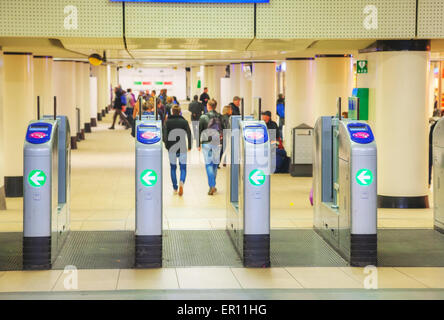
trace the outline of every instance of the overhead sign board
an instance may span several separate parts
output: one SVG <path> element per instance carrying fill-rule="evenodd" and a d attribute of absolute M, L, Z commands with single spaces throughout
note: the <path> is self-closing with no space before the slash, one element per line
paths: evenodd
<path fill-rule="evenodd" d="M 214 4 L 221 3 L 241 3 L 239 4 L 246 3 L 268 3 L 271 1 L 269 0 L 109 0 L 112 2 L 138 2 L 165 3 L 216 3 Z"/>

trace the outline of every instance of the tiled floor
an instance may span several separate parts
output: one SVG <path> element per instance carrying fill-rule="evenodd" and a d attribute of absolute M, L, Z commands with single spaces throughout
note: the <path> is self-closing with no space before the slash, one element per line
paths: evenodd
<path fill-rule="evenodd" d="M 376 279 L 374 271 L 357 268 L 283 268 L 257 269 L 208 267 L 204 268 L 168 268 L 152 270 L 80 270 L 75 274 L 69 271 L 0 272 L 0 292 L 53 291 L 64 291 L 75 283 L 80 291 L 97 290 L 188 289 L 212 289 L 335 288 L 362 288 L 369 283 L 377 283 L 378 288 L 444 288 L 444 268 L 378 268 Z M 114 131 L 107 130 L 111 118 L 109 114 L 79 145 L 79 149 L 72 152 L 71 205 L 71 230 L 134 230 L 134 140 L 127 131 L 120 128 Z M 164 229 L 225 229 L 225 219 L 226 169 L 222 168 L 218 175 L 218 194 L 212 198 L 207 195 L 206 177 L 199 152 L 193 150 L 188 158 L 195 163 L 188 166 L 188 173 L 184 196 L 180 197 L 172 194 L 167 159 L 164 153 Z M 313 219 L 308 197 L 311 186 L 311 178 L 293 178 L 288 175 L 273 175 L 272 180 L 271 205 L 271 228 L 311 228 Z M 432 210 L 384 210 L 378 212 L 379 228 L 433 228 Z M 8 210 L 0 212 L 0 232 L 22 231 L 22 199 L 7 199 Z"/>
<path fill-rule="evenodd" d="M 0 273 L 0 292 L 21 292 L 82 291 L 146 290 L 162 290 L 185 289 L 207 290 L 212 289 L 370 289 L 444 289 L 444 268 L 378 268 L 373 271 L 369 272 L 361 268 L 333 268 L 329 267 L 321 268 L 280 268 L 258 269 L 213 267 L 169 268 L 146 270 L 131 269 L 95 270 L 78 270 L 76 274 L 72 270 L 63 271 L 59 270 L 41 271 L 13 271 Z"/>

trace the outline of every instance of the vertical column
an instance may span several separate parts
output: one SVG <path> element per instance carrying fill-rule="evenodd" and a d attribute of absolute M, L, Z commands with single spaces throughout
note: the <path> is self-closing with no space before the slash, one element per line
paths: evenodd
<path fill-rule="evenodd" d="M 231 92 L 233 96 L 241 96 L 241 85 L 242 67 L 240 63 L 232 63 L 230 66 L 230 74 Z"/>
<path fill-rule="evenodd" d="M 57 98 L 57 113 L 68 117 L 71 131 L 71 149 L 77 149 L 77 135 L 76 108 L 76 97 L 75 99 L 76 91 L 75 79 L 76 77 L 75 62 L 71 61 L 54 61 L 54 87 L 55 95 Z"/>
<path fill-rule="evenodd" d="M 193 99 L 194 95 L 200 95 L 201 88 L 198 88 L 198 82 L 201 80 L 199 76 L 200 71 L 200 67 L 198 66 L 194 66 L 192 67 L 191 68 L 190 81 L 191 93 L 191 97 L 189 98 Z"/>
<path fill-rule="evenodd" d="M 191 69 L 188 67 L 185 68 L 186 79 L 186 83 L 185 96 L 188 101 L 191 99 L 192 101 L 191 92 L 191 85 L 190 87 L 191 81 Z"/>
<path fill-rule="evenodd" d="M 262 111 L 270 111 L 273 119 L 276 119 L 276 92 L 277 88 L 276 77 L 276 64 L 273 62 L 254 62 L 252 69 L 252 92 L 253 98 L 258 97 L 262 97 Z"/>
<path fill-rule="evenodd" d="M 112 82 L 113 81 L 112 77 L 113 77 L 112 73 L 112 69 L 110 65 L 106 65 L 106 77 L 107 81 L 106 84 L 107 92 L 107 96 L 105 108 L 107 114 L 110 109 L 111 104 L 112 106 L 112 101 L 113 97 L 112 92 L 113 85 Z M 121 88 L 125 90 L 127 88 Z"/>
<path fill-rule="evenodd" d="M 206 87 L 207 86 L 209 90 L 209 94 L 212 99 L 215 98 L 215 67 L 213 66 L 208 66 L 207 68 L 207 72 L 206 76 L 208 77 L 206 83 L 207 83 Z"/>
<path fill-rule="evenodd" d="M 97 121 L 101 119 L 101 115 L 98 110 L 98 85 L 99 67 L 97 66 L 92 66 L 91 64 L 90 91 L 90 95 L 91 99 L 90 102 L 90 106 L 91 126 L 93 127 L 97 127 Z"/>
<path fill-rule="evenodd" d="M 337 114 L 337 98 L 342 97 L 342 109 L 346 112 L 348 104 L 348 97 L 352 95 L 353 77 L 353 67 L 351 55 L 316 55 L 315 82 L 315 97 L 314 101 L 315 111 L 315 120 L 321 116 L 333 116 Z"/>
<path fill-rule="evenodd" d="M 118 86 L 120 84 L 119 81 L 119 68 L 116 66 L 112 65 L 110 66 L 111 74 L 111 82 L 109 90 L 109 97 L 111 108 L 112 106 L 112 105 L 114 97 L 114 88 Z M 122 88 L 125 90 L 128 88 Z"/>
<path fill-rule="evenodd" d="M 41 97 L 40 98 L 40 109 L 41 115 L 49 115 L 53 114 L 53 105 L 54 89 L 53 82 L 53 57 L 49 56 L 34 56 L 34 106 L 37 106 L 37 96 Z"/>
<path fill-rule="evenodd" d="M 117 74 L 117 70 L 115 66 L 110 66 L 110 79 L 111 87 L 113 88 L 117 86 L 118 85 Z M 125 87 L 124 89 L 126 89 Z"/>
<path fill-rule="evenodd" d="M 5 191 L 6 197 L 23 197 L 23 148 L 26 129 L 29 121 L 35 118 L 33 85 L 34 81 L 33 74 L 33 58 L 31 53 L 4 52 L 4 79 L 3 102 L 4 103 L 2 117 L 3 121 L 4 153 L 4 162 L 5 160 L 4 173 Z"/>
<path fill-rule="evenodd" d="M 100 122 L 105 114 L 105 108 L 108 104 L 109 97 L 109 93 L 107 87 L 107 70 L 106 66 L 101 65 L 96 68 L 98 68 L 97 79 L 97 86 L 98 94 L 97 92 L 98 100 L 98 113 L 97 118 Z"/>
<path fill-rule="evenodd" d="M 417 40 L 401 41 L 393 40 L 391 41 L 378 41 L 368 54 L 369 60 L 369 73 L 374 72 L 370 85 L 370 107 L 375 110 L 373 119 L 375 136 L 378 147 L 378 206 L 386 208 L 425 208 L 429 206 L 428 195 L 428 144 L 427 89 L 427 68 L 430 56 L 430 40 Z"/>
<path fill-rule="evenodd" d="M 5 175 L 5 165 L 4 142 L 4 135 L 5 137 L 4 128 L 4 121 L 3 112 L 4 104 L 3 99 L 4 93 L 3 89 L 4 83 L 3 78 L 4 80 L 3 70 L 4 62 L 3 53 L 4 52 L 0 51 L 0 210 L 6 210 L 5 187 L 4 179 Z"/>
<path fill-rule="evenodd" d="M 91 117 L 90 96 L 90 65 L 88 62 L 84 62 L 82 67 L 83 69 L 83 78 L 84 94 L 83 98 L 84 110 L 84 129 L 86 133 L 91 133 Z"/>
<path fill-rule="evenodd" d="M 434 93 L 435 95 L 434 88 L 434 68 L 435 64 L 430 61 L 428 63 L 427 75 L 428 73 L 427 88 L 427 94 L 428 118 L 433 117 L 434 104 L 435 98 Z"/>
<path fill-rule="evenodd" d="M 84 90 L 83 77 L 84 73 L 83 62 L 76 61 L 75 65 L 76 73 L 75 81 L 76 85 L 76 92 L 75 96 L 76 102 L 76 119 L 78 122 L 78 127 L 79 129 L 77 133 L 78 141 L 85 139 L 85 131 L 83 126 L 84 124 L 84 108 L 85 110 L 84 101 Z"/>
<path fill-rule="evenodd" d="M 217 101 L 219 108 L 218 107 L 219 112 L 221 112 L 223 107 L 221 101 L 221 78 L 225 78 L 226 69 L 225 71 L 226 66 L 216 66 L 215 65 L 214 70 L 213 79 L 214 77 L 213 84 L 213 98 Z"/>
<path fill-rule="evenodd" d="M 201 90 L 202 92 L 205 87 L 208 87 L 209 90 L 209 66 L 204 66 L 200 69 L 203 70 L 203 71 L 201 79 L 202 79 L 201 84 Z M 210 97 L 213 95 L 211 94 L 213 93 L 209 92 Z"/>
<path fill-rule="evenodd" d="M 284 136 L 287 137 L 284 141 L 284 146 L 290 156 L 293 152 L 293 142 L 290 138 L 292 135 L 292 129 L 302 124 L 305 124 L 313 128 L 315 122 L 314 113 L 314 80 L 315 70 L 314 58 L 288 58 L 286 61 L 286 78 L 285 85 L 286 89 L 285 104 L 285 117 Z"/>
<path fill-rule="evenodd" d="M 248 63 L 242 63 L 240 67 L 240 84 L 239 97 L 244 98 L 244 102 L 245 114 L 253 114 L 252 103 L 253 103 L 252 98 L 252 85 L 251 74 L 247 74 L 244 70 L 244 67 L 248 67 L 250 71 L 252 66 Z"/>

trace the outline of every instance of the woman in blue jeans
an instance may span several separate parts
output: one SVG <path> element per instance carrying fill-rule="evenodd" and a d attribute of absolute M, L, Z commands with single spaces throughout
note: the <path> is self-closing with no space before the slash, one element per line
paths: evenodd
<path fill-rule="evenodd" d="M 213 195 L 217 192 L 216 185 L 216 179 L 218 166 L 220 162 L 221 144 L 224 127 L 224 125 L 221 114 L 216 111 L 217 102 L 212 98 L 207 104 L 208 112 L 200 117 L 199 124 L 199 150 L 202 149 L 204 155 L 206 171 L 208 179 L 209 189 L 208 195 Z"/>
<path fill-rule="evenodd" d="M 187 151 L 191 150 L 192 145 L 191 132 L 188 122 L 180 115 L 181 111 L 180 107 L 177 105 L 173 105 L 171 109 L 172 113 L 165 123 L 163 135 L 163 140 L 168 151 L 171 171 L 171 177 L 174 193 L 178 193 L 181 197 L 183 194 L 183 189 L 186 177 Z M 180 180 L 178 186 L 176 173 L 177 169 L 177 160 L 179 160 L 180 172 Z M 187 149 L 186 138 L 188 141 L 188 147 Z"/>
<path fill-rule="evenodd" d="M 187 171 L 187 153 L 173 152 L 168 152 L 170 164 L 171 174 L 171 178 L 173 186 L 174 193 L 178 193 L 180 197 L 181 196 L 183 195 L 183 187 L 185 182 Z M 176 170 L 177 172 L 177 160 L 179 160 L 180 174 L 180 181 L 178 186 Z"/>

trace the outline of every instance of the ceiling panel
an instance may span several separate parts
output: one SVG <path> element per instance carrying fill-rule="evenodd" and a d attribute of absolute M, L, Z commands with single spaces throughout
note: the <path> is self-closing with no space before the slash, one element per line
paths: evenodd
<path fill-rule="evenodd" d="M 262 39 L 360 39 L 385 38 L 411 38 L 415 36 L 416 7 L 416 0 L 296 0 L 272 0 L 269 4 L 257 4 L 257 38 Z M 377 25 L 365 24 L 370 14 L 376 14 Z M 366 13 L 366 8 L 371 10 Z"/>
<path fill-rule="evenodd" d="M 121 3 L 112 2 L 108 0 L 0 0 L 0 36 L 37 37 L 69 37 L 110 38 L 122 37 L 123 25 L 123 12 Z"/>
<path fill-rule="evenodd" d="M 219 3 L 215 4 L 179 3 L 138 3 L 126 3 L 125 6 L 126 35 L 128 39 L 133 38 L 180 38 L 185 39 L 189 38 L 202 39 L 252 39 L 254 36 L 254 4 L 223 4 Z"/>

